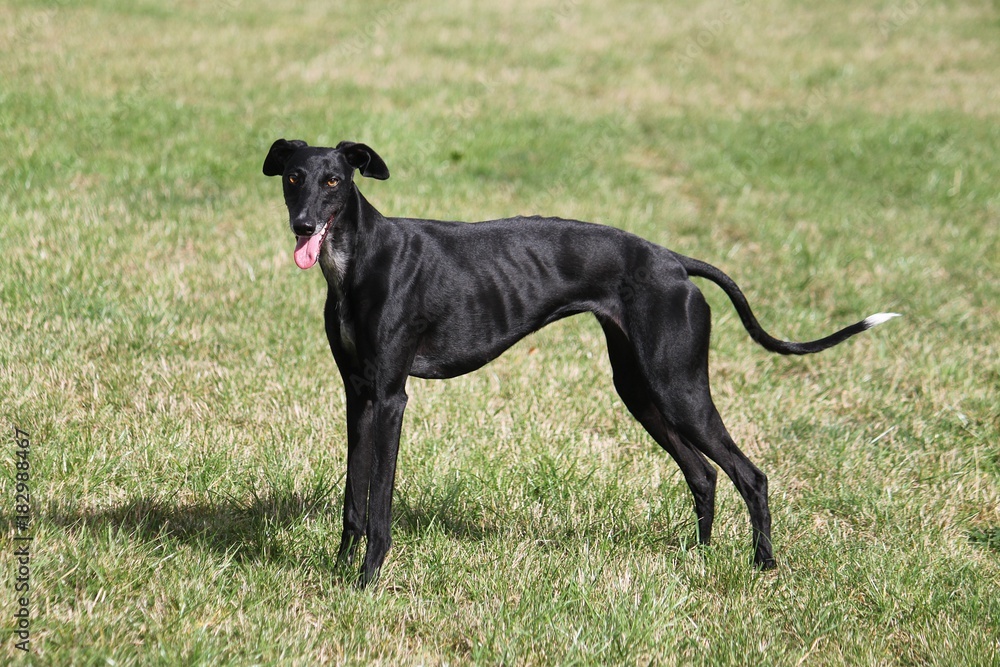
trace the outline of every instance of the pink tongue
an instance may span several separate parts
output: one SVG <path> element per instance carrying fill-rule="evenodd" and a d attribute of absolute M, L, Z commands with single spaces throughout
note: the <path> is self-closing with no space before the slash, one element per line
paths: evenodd
<path fill-rule="evenodd" d="M 317 262 L 323 235 L 321 232 L 308 237 L 298 236 L 294 253 L 294 260 L 297 266 L 301 269 L 309 269 Z"/>

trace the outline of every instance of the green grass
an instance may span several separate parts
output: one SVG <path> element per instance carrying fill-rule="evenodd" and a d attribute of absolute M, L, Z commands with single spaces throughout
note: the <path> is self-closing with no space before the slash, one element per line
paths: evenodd
<path fill-rule="evenodd" d="M 0 5 L 0 408 L 10 443 L 15 425 L 30 432 L 33 508 L 31 653 L 23 656 L 5 632 L 0 655 L 27 664 L 360 664 L 995 665 L 1000 659 L 1000 131 L 995 96 L 1000 15 L 995 3 L 738 2 L 593 4 L 574 1 L 477 3 L 17 2 Z M 714 545 L 695 549 L 692 500 L 676 467 L 630 419 L 614 394 L 600 329 L 591 318 L 574 318 L 543 329 L 476 374 L 445 383 L 411 380 L 395 499 L 394 546 L 378 585 L 359 593 L 335 566 L 345 454 L 342 389 L 322 329 L 323 278 L 296 269 L 278 184 L 259 173 L 268 145 L 280 136 L 329 145 L 344 138 L 368 142 L 387 160 L 393 179 L 361 184 L 368 198 L 386 214 L 475 220 L 529 212 L 578 217 L 624 228 L 722 267 L 739 280 L 768 330 L 804 340 L 883 309 L 906 315 L 841 347 L 808 359 L 775 358 L 750 342 L 722 293 L 704 285 L 715 314 L 711 369 L 716 402 L 741 448 L 769 475 L 778 569 L 765 575 L 752 570 L 747 510 L 727 479 L 720 479 Z M 14 447 L 0 456 L 0 614 L 14 627 Z"/>

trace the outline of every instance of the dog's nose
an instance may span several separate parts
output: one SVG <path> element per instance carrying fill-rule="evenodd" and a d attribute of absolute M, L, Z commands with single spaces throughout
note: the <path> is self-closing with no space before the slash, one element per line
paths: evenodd
<path fill-rule="evenodd" d="M 291 228 L 295 235 L 300 236 L 310 236 L 315 233 L 316 225 L 311 221 L 301 218 L 297 218 L 291 222 Z"/>

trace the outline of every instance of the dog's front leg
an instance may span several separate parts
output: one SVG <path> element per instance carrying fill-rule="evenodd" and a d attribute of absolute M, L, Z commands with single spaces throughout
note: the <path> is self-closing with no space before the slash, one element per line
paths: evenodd
<path fill-rule="evenodd" d="M 372 405 L 372 433 L 373 455 L 368 503 L 367 548 L 359 580 L 359 586 L 364 587 L 376 577 L 391 546 L 391 507 L 396 465 L 402 421 L 407 399 L 405 391 L 402 387 L 396 391 L 376 397 Z"/>
<path fill-rule="evenodd" d="M 366 532 L 368 499 L 373 456 L 372 427 L 373 408 L 371 400 L 358 392 L 357 388 L 348 383 L 347 390 L 347 432 L 348 442 L 347 471 L 344 501 L 343 524 L 344 528 L 338 555 L 338 562 L 349 564 L 352 562 L 359 543 Z"/>

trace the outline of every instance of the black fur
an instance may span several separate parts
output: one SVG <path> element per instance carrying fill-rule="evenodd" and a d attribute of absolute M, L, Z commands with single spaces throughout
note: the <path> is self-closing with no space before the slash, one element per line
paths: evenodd
<path fill-rule="evenodd" d="M 720 270 L 615 228 L 557 218 L 519 217 L 473 224 L 385 217 L 367 202 L 353 182 L 353 171 L 382 180 L 390 175 L 382 159 L 366 145 L 342 141 L 336 148 L 318 148 L 283 140 L 276 140 L 263 164 L 265 175 L 282 175 L 291 228 L 302 239 L 323 233 L 318 260 L 329 285 L 325 314 L 328 341 L 346 387 L 348 462 L 340 559 L 350 562 L 363 536 L 368 542 L 359 582 L 364 586 L 376 576 L 390 547 L 391 504 L 407 377 L 449 378 L 481 368 L 523 337 L 560 318 L 587 311 L 595 315 L 606 333 L 615 388 L 632 414 L 679 465 L 694 496 L 699 541 L 708 543 L 712 531 L 716 474 L 710 458 L 731 478 L 749 508 L 755 563 L 761 568 L 774 568 L 766 476 L 736 447 L 712 401 L 708 375 L 710 310 L 690 275 L 713 280 L 727 293 L 755 342 L 782 354 L 807 354 L 832 346 L 872 325 L 866 320 L 812 343 L 790 343 L 772 338 L 759 326 L 738 286 Z"/>

